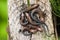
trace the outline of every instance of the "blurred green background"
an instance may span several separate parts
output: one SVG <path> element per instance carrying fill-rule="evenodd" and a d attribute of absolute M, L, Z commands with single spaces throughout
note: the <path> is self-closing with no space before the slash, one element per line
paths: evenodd
<path fill-rule="evenodd" d="M 0 0 L 0 40 L 7 40 L 7 30 L 6 32 L 7 25 L 7 23 L 8 19 L 7 21 L 8 16 L 7 11 L 7 0 Z"/>

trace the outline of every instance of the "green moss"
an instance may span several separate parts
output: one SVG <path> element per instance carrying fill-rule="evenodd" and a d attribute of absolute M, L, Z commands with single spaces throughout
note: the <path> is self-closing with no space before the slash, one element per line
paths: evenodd
<path fill-rule="evenodd" d="M 29 7 L 30 5 L 30 0 L 27 0 L 27 3 Z"/>

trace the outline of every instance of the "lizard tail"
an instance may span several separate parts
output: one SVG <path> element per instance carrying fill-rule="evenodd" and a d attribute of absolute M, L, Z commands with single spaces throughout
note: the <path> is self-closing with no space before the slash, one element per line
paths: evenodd
<path fill-rule="evenodd" d="M 49 37 L 55 33 L 50 34 L 49 31 L 48 26 L 44 23 L 42 24 L 44 31 L 45 35 Z"/>

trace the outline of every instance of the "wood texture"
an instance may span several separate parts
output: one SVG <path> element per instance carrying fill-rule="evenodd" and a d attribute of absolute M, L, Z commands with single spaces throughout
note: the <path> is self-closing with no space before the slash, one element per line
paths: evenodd
<path fill-rule="evenodd" d="M 19 17 L 20 19 L 20 14 L 21 12 L 20 11 L 22 7 L 21 6 L 23 2 L 23 0 L 8 0 L 8 13 L 9 21 L 8 19 L 9 24 L 9 28 L 10 32 L 9 31 L 10 37 L 9 36 L 10 40 L 55 40 L 55 35 L 54 34 L 50 36 L 52 37 L 48 37 L 44 35 L 46 34 L 40 32 L 36 32 L 38 33 L 31 35 L 33 36 L 24 36 L 21 31 L 19 34 L 19 29 L 23 29 L 22 26 L 21 27 L 19 20 L 20 22 Z M 38 5 L 39 3 L 39 6 L 44 13 L 46 13 L 45 23 L 48 25 L 49 31 L 50 34 L 54 33 L 54 28 L 52 20 L 52 16 L 50 3 L 49 0 L 39 0 Z M 36 0 L 30 0 L 31 5 L 32 4 L 36 3 Z M 27 0 L 24 0 L 24 3 L 27 4 Z"/>

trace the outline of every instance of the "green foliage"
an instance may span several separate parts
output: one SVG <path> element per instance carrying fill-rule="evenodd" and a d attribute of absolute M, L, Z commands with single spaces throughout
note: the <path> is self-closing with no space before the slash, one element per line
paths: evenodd
<path fill-rule="evenodd" d="M 0 2 L 6 2 L 8 0 L 0 0 Z"/>
<path fill-rule="evenodd" d="M 7 17 L 8 19 L 7 12 L 7 0 L 0 0 L 0 40 L 7 40 L 7 30 L 6 32 L 7 24 Z"/>
<path fill-rule="evenodd" d="M 60 0 L 50 0 L 52 8 L 52 10 L 56 16 L 60 17 Z"/>
<path fill-rule="evenodd" d="M 60 36 L 59 39 L 57 40 L 60 40 Z"/>

